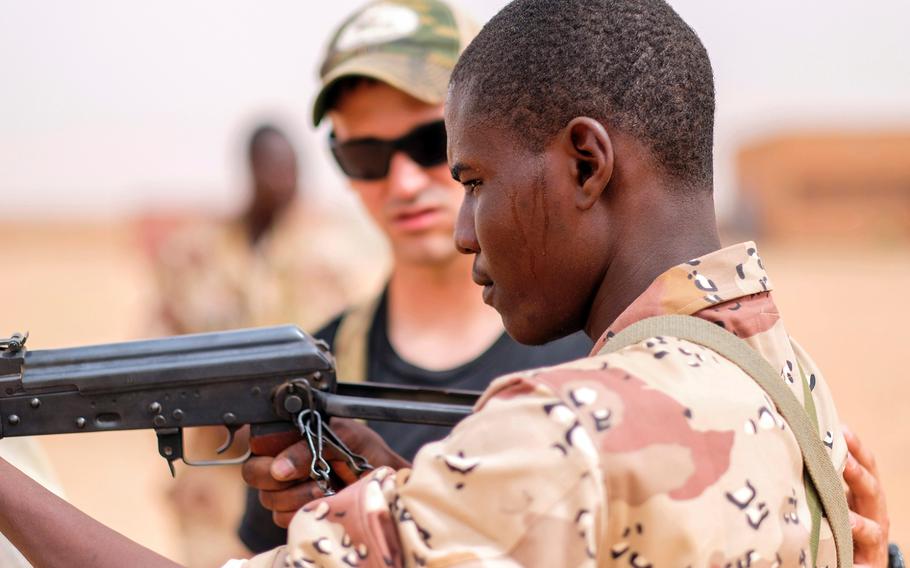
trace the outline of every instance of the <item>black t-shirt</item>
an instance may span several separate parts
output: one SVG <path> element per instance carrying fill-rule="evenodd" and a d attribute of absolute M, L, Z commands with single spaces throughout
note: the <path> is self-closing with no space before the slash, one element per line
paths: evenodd
<path fill-rule="evenodd" d="M 532 347 L 519 344 L 504 333 L 480 357 L 451 370 L 433 371 L 420 368 L 402 359 L 390 344 L 387 332 L 387 299 L 384 294 L 379 303 L 369 332 L 367 374 L 371 382 L 422 387 L 464 389 L 482 391 L 496 377 L 512 372 L 570 361 L 587 355 L 592 347 L 592 341 L 581 332 L 542 346 Z M 247 506 L 238 533 L 245 545 L 254 552 L 262 552 L 286 544 L 287 532 L 273 524 L 271 513 L 260 504 L 257 491 L 250 489 L 247 496 Z M 447 427 L 379 422 L 370 422 L 370 426 L 383 437 L 392 449 L 410 461 L 422 445 L 445 437 L 452 428 Z M 314 335 L 332 346 L 341 320 L 340 316 Z"/>

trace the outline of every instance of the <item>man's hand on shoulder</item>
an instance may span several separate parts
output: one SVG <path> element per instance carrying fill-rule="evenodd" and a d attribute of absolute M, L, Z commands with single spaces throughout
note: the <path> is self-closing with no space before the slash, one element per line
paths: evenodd
<path fill-rule="evenodd" d="M 888 533 L 890 526 L 884 494 L 882 490 L 874 457 L 870 450 L 862 444 L 857 436 L 844 426 L 844 434 L 849 452 L 843 476 L 849 488 L 848 499 L 854 544 L 854 565 L 858 567 L 884 568 L 889 565 Z"/>
<path fill-rule="evenodd" d="M 287 528 L 295 513 L 306 504 L 326 495 L 309 476 L 312 457 L 306 441 L 284 437 L 277 448 L 274 435 L 260 438 L 251 438 L 250 445 L 255 455 L 244 464 L 242 471 L 244 481 L 259 492 L 259 500 L 265 508 L 271 511 L 276 525 Z M 374 467 L 386 466 L 396 469 L 409 467 L 409 463 L 391 449 L 379 435 L 367 426 L 357 421 L 334 418 L 330 424 L 331 428 L 352 451 L 363 456 Z M 325 456 L 342 487 L 357 482 L 358 475 L 349 468 L 343 457 L 327 446 Z"/>

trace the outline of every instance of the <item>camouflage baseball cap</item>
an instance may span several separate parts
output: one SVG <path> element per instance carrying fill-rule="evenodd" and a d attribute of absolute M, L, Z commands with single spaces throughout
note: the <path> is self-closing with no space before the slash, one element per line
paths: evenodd
<path fill-rule="evenodd" d="M 314 104 L 313 115 L 314 124 L 318 125 L 326 113 L 327 94 L 335 83 L 344 77 L 363 76 L 379 80 L 430 104 L 444 103 L 450 74 L 461 52 L 476 34 L 479 28 L 472 20 L 442 1 L 436 0 L 378 0 L 370 3 L 355 13 L 343 23 L 331 40 L 320 70 L 322 85 Z"/>

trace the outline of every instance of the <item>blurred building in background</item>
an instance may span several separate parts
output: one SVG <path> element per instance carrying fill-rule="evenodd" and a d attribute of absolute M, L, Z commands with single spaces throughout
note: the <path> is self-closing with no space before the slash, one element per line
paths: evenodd
<path fill-rule="evenodd" d="M 737 184 L 741 191 L 741 206 L 747 224 L 754 226 L 763 237 L 788 242 L 837 240 L 872 246 L 879 244 L 910 243 L 910 130 L 902 132 L 836 132 L 820 133 L 796 131 L 768 137 L 742 147 L 737 156 Z"/>

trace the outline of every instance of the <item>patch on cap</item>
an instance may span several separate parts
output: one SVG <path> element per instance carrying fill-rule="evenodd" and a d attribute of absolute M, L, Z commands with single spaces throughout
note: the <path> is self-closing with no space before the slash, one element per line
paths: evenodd
<path fill-rule="evenodd" d="M 420 23 L 420 16 L 413 10 L 405 6 L 388 4 L 379 4 L 367 8 L 345 27 L 335 43 L 335 49 L 342 51 L 350 51 L 398 40 L 412 35 L 418 30 Z"/>

